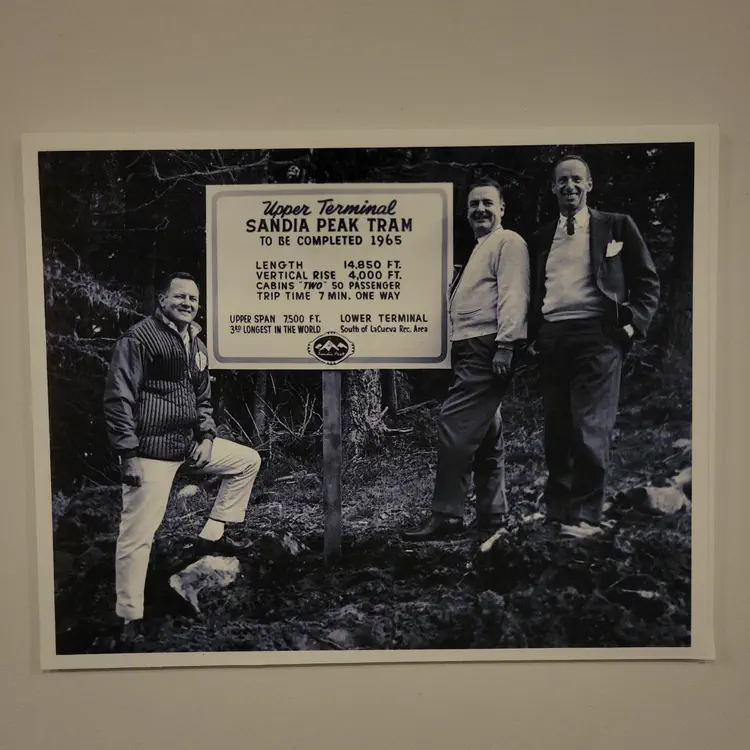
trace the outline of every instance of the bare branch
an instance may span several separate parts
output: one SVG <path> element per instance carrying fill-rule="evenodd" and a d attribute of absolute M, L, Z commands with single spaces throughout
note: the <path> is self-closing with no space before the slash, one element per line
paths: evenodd
<path fill-rule="evenodd" d="M 402 414 L 416 410 L 422 407 L 432 406 L 437 403 L 434 399 L 432 400 L 425 401 L 417 404 L 402 408 L 397 411 L 397 414 Z"/>
<path fill-rule="evenodd" d="M 264 166 L 265 159 L 247 164 L 234 165 L 202 169 L 195 169 L 175 175 L 162 175 L 153 161 L 153 168 L 154 174 L 159 182 L 176 182 L 187 179 L 198 177 L 202 177 L 211 178 L 227 174 L 233 177 L 238 172 L 248 169 Z"/>
<path fill-rule="evenodd" d="M 176 183 L 171 184 L 153 198 L 134 207 L 117 210 L 107 209 L 109 210 L 98 212 L 92 212 L 92 216 L 110 216 L 121 215 L 136 212 L 154 204 L 158 201 L 175 186 Z"/>
<path fill-rule="evenodd" d="M 510 168 L 502 166 L 494 162 L 461 163 L 452 161 L 427 160 L 413 164 L 400 164 L 391 171 L 399 170 L 410 171 L 415 171 L 427 166 L 448 167 L 462 171 L 469 169 L 489 170 L 490 169 L 510 174 L 530 181 L 536 178 L 534 178 Z"/>
<path fill-rule="evenodd" d="M 228 409 L 224 409 L 224 413 L 229 417 L 236 427 L 241 433 L 249 445 L 253 445 L 251 440 L 236 418 L 230 413 Z"/>

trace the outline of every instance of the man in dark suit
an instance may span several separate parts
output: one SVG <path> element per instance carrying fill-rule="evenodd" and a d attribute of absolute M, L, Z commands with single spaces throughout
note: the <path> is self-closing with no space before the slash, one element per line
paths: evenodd
<path fill-rule="evenodd" d="M 657 309 L 661 287 L 650 253 L 636 225 L 628 215 L 595 210 L 587 207 L 587 197 L 593 186 L 589 165 L 579 156 L 566 156 L 554 166 L 552 188 L 560 208 L 560 218 L 539 229 L 529 241 L 533 287 L 528 334 L 539 354 L 544 410 L 544 445 L 548 476 L 543 496 L 548 523 L 565 525 L 565 530 L 580 537 L 598 532 L 600 526 L 609 464 L 610 443 L 616 419 L 623 359 L 635 338 L 644 338 Z"/>

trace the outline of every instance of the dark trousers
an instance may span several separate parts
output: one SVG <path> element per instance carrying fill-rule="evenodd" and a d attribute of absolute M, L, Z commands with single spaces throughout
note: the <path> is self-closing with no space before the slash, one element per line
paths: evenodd
<path fill-rule="evenodd" d="M 454 379 L 441 409 L 438 421 L 438 444 L 437 471 L 432 503 L 433 512 L 462 518 L 473 472 L 478 516 L 487 519 L 505 514 L 507 510 L 505 479 L 505 455 L 500 404 L 511 378 L 500 378 L 492 372 L 492 361 L 496 348 L 494 333 L 486 336 L 453 342 L 451 352 Z"/>
<path fill-rule="evenodd" d="M 609 324 L 593 319 L 543 323 L 537 336 L 544 409 L 544 445 L 548 474 L 544 495 L 548 519 L 565 523 L 587 522 L 598 523 L 601 519 L 605 485 L 608 474 L 611 440 L 616 418 L 624 350 L 622 345 L 611 336 Z"/>

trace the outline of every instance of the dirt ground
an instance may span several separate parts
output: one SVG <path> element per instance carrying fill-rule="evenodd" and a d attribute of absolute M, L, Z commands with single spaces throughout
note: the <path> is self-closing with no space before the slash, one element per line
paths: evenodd
<path fill-rule="evenodd" d="M 589 647 L 684 646 L 690 643 L 691 516 L 688 508 L 670 516 L 656 516 L 624 506 L 618 494 L 637 485 L 661 484 L 691 464 L 689 408 L 675 399 L 633 387 L 624 397 L 615 437 L 609 518 L 613 525 L 599 537 L 585 541 L 560 539 L 544 529 L 537 504 L 544 476 L 541 448 L 539 402 L 518 391 L 509 397 L 505 409 L 510 512 L 507 527 L 488 552 L 479 549 L 489 536 L 470 529 L 454 540 L 423 543 L 403 542 L 398 531 L 418 525 L 428 512 L 434 472 L 436 403 L 414 409 L 390 421 L 384 444 L 376 456 L 343 466 L 343 559 L 327 567 L 322 558 L 324 514 L 319 462 L 278 455 L 264 466 L 256 485 L 245 528 L 254 545 L 240 557 L 241 575 L 231 586 L 202 600 L 198 615 L 168 587 L 169 576 L 191 561 L 183 548 L 199 532 L 218 484 L 214 480 L 195 485 L 189 477 L 179 478 L 153 549 L 146 597 L 149 628 L 139 651 L 210 651 Z M 56 523 L 55 560 L 58 653 L 94 653 L 119 649 L 112 640 L 114 599 L 113 554 L 119 507 L 119 488 L 92 488 L 73 497 Z M 320 445 L 314 442 L 307 454 L 320 456 Z"/>

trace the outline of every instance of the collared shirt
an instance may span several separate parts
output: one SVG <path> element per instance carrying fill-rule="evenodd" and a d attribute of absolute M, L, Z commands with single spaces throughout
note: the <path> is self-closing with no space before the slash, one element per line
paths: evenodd
<path fill-rule="evenodd" d="M 590 219 L 590 215 L 589 208 L 586 206 L 573 216 L 573 222 L 576 230 L 588 230 Z M 564 215 L 561 215 L 558 223 L 558 227 L 566 231 L 568 217 Z"/>
<path fill-rule="evenodd" d="M 201 326 L 195 322 L 191 322 L 181 334 L 174 322 L 167 318 L 160 309 L 157 309 L 156 314 L 157 318 L 180 335 L 185 347 L 187 357 L 190 358 L 191 348 L 191 335 L 196 336 L 201 330 Z"/>
<path fill-rule="evenodd" d="M 575 228 L 574 234 L 569 235 L 566 228 L 567 216 L 560 216 L 546 265 L 545 295 L 542 307 L 542 313 L 545 319 L 549 321 L 598 317 L 606 311 L 606 300 L 597 287 L 592 272 L 590 249 L 590 210 L 586 207 L 573 216 Z"/>

